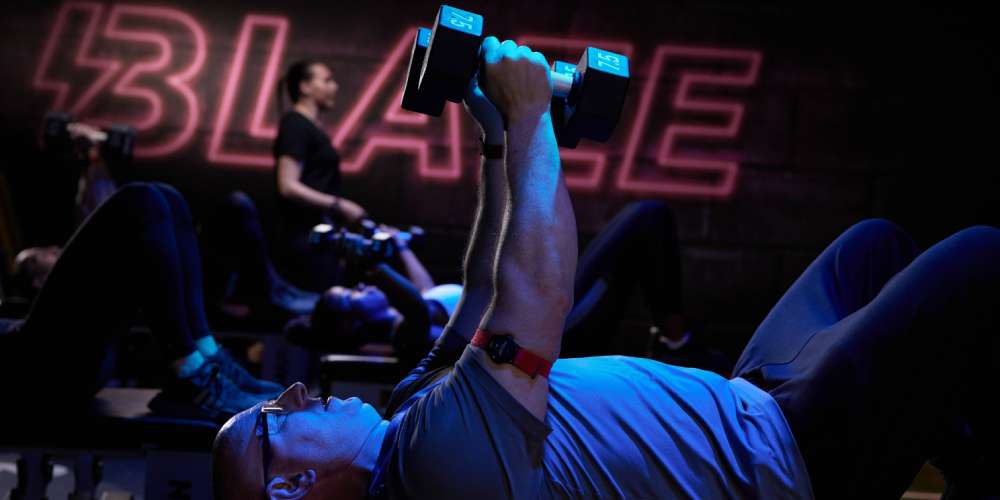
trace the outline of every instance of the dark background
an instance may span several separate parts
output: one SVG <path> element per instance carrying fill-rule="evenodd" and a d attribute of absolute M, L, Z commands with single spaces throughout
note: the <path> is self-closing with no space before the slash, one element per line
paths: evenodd
<path fill-rule="evenodd" d="M 837 4 L 828 8 L 708 0 L 685 2 L 463 2 L 456 5 L 485 15 L 487 32 L 510 37 L 525 34 L 631 42 L 633 83 L 620 126 L 608 145 L 584 144 L 607 154 L 608 166 L 596 190 L 572 191 L 583 244 L 627 201 L 648 198 L 667 200 L 676 210 L 683 249 L 684 287 L 692 328 L 735 356 L 771 305 L 825 245 L 851 224 L 868 217 L 885 217 L 900 223 L 924 247 L 972 223 L 998 225 L 996 58 L 987 14 L 969 7 L 937 8 Z M 334 132 L 407 27 L 431 24 L 438 4 L 430 2 L 172 2 L 164 5 L 191 15 L 207 33 L 206 64 L 192 81 L 201 117 L 194 138 L 170 156 L 137 159 L 137 177 L 175 184 L 187 197 L 200 218 L 227 192 L 238 188 L 251 194 L 259 204 L 269 231 L 274 231 L 272 168 L 209 163 L 207 152 L 240 28 L 247 13 L 287 17 L 289 32 L 279 68 L 303 56 L 329 62 L 341 87 L 336 109 L 323 119 Z M 655 82 L 657 95 L 637 158 L 637 171 L 655 178 L 664 173 L 654 163 L 659 138 L 668 123 L 719 124 L 719 115 L 675 112 L 669 104 L 680 72 L 669 65 L 659 82 L 648 81 L 655 47 L 665 44 L 755 51 L 763 55 L 758 79 L 749 88 L 701 87 L 694 93 L 701 98 L 745 104 L 742 128 L 734 139 L 689 140 L 678 145 L 687 156 L 737 161 L 740 168 L 733 193 L 723 196 L 689 196 L 622 191 L 614 186 L 618 168 L 642 90 Z M 53 106 L 53 94 L 31 84 L 61 3 L 7 2 L 0 26 L 0 49 L 4 76 L 0 81 L 0 135 L 2 142 L 4 249 L 7 258 L 23 246 L 64 242 L 71 229 L 61 208 L 67 196 L 38 154 L 38 132 L 43 114 Z M 475 149 L 468 120 L 462 117 L 462 177 L 455 182 L 420 178 L 411 154 L 380 154 L 362 173 L 345 176 L 345 193 L 387 223 L 424 225 L 430 233 L 422 254 L 439 282 L 458 280 L 460 254 L 474 205 Z M 225 147 L 268 155 L 269 143 L 247 136 L 240 126 L 248 119 L 273 33 L 254 34 Z M 60 37 L 49 73 L 71 83 L 70 103 L 98 72 L 71 65 L 85 23 L 78 17 Z M 382 110 L 395 98 L 405 67 L 405 56 L 358 130 L 340 148 L 346 156 L 355 155 L 366 134 L 396 130 L 380 122 Z M 104 93 L 79 113 L 82 118 L 127 121 L 146 112 L 141 102 Z M 192 39 L 180 25 L 160 19 L 132 19 L 130 25 L 162 32 L 170 41 L 176 67 L 186 64 L 193 55 Z M 103 39 L 97 34 L 92 54 L 120 59 L 127 65 L 155 56 L 152 45 Z M 139 136 L 147 144 L 177 132 L 183 120 L 183 102 L 166 100 L 164 120 Z M 449 154 L 442 119 L 404 132 L 430 137 L 432 162 L 443 163 Z M 716 61 L 692 61 L 689 68 L 724 73 L 735 67 Z M 165 89 L 162 71 L 137 80 L 152 89 Z M 638 307 L 628 332 L 641 332 L 641 312 Z M 271 98 L 266 123 L 274 123 L 275 109 Z M 102 26 L 112 5 L 103 2 Z"/>

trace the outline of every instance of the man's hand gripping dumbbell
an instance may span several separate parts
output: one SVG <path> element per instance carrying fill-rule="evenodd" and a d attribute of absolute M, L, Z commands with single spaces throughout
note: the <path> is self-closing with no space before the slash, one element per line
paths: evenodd
<path fill-rule="evenodd" d="M 484 82 L 480 68 L 483 64 L 484 22 L 481 15 L 444 5 L 439 10 L 433 29 L 419 28 L 413 46 L 401 105 L 405 109 L 434 116 L 440 116 L 446 101 L 461 102 L 471 79 L 477 75 L 484 90 L 491 84 Z M 559 146 L 574 148 L 583 137 L 602 142 L 608 140 L 618 121 L 627 92 L 630 76 L 627 56 L 588 46 L 577 65 L 556 61 L 549 77 L 552 89 L 551 114 Z"/>

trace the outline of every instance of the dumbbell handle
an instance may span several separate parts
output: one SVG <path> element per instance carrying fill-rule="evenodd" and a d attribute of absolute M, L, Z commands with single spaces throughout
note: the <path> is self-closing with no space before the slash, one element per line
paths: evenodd
<path fill-rule="evenodd" d="M 575 80 L 574 75 L 552 71 L 550 71 L 551 78 L 553 85 L 553 95 L 560 97 L 568 97 L 570 94 Z"/>
<path fill-rule="evenodd" d="M 569 96 L 575 81 L 575 74 L 562 73 L 550 70 L 550 75 L 553 86 L 553 95 L 557 97 L 561 97 L 565 98 Z"/>

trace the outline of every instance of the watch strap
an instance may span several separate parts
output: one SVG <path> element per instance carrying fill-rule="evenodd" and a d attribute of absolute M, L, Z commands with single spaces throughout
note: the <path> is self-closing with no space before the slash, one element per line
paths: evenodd
<path fill-rule="evenodd" d="M 508 362 L 533 378 L 539 375 L 548 378 L 550 373 L 553 362 L 521 347 L 514 343 L 516 347 L 514 358 Z M 485 350 L 489 353 L 490 347 L 490 341 L 497 336 L 489 333 L 481 329 L 477 330 L 471 341 L 471 344 Z M 509 342 L 514 342 L 512 338 Z"/>
<path fill-rule="evenodd" d="M 480 137 L 479 141 L 481 150 L 481 154 L 484 158 L 502 160 L 504 155 L 504 145 L 500 144 L 487 144 L 484 137 Z"/>

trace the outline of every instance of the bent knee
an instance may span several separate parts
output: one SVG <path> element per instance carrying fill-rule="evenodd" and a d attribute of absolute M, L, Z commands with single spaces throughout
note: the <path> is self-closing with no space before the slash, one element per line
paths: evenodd
<path fill-rule="evenodd" d="M 157 182 L 150 185 L 166 198 L 170 200 L 178 201 L 184 203 L 183 197 L 177 189 L 170 185 L 163 183 Z"/>
<path fill-rule="evenodd" d="M 966 252 L 973 252 L 984 256 L 990 258 L 995 261 L 1000 259 L 1000 229 L 991 226 L 983 225 L 976 225 L 961 230 L 949 237 L 946 241 Z"/>
<path fill-rule="evenodd" d="M 172 213 L 170 204 L 163 192 L 156 185 L 149 183 L 130 183 L 117 191 L 112 197 L 125 213 L 131 218 L 138 220 L 157 220 L 170 217 Z"/>
<path fill-rule="evenodd" d="M 226 199 L 228 206 L 237 211 L 244 213 L 256 213 L 256 207 L 249 195 L 241 191 L 234 191 L 229 194 Z"/>
<path fill-rule="evenodd" d="M 887 219 L 879 218 L 870 218 L 857 223 L 848 229 L 845 234 L 857 238 L 861 238 L 874 245 L 886 243 L 902 244 L 909 248 L 917 249 L 911 237 L 897 224 Z"/>
<path fill-rule="evenodd" d="M 189 224 L 193 223 L 193 217 L 190 208 L 182 194 L 175 188 L 167 184 L 159 183 L 154 183 L 153 186 L 160 195 L 167 203 L 177 223 Z"/>
<path fill-rule="evenodd" d="M 145 213 L 159 211 L 169 212 L 169 206 L 161 193 L 153 184 L 141 182 L 127 184 L 116 191 L 108 200 L 107 205 L 122 206 L 121 210 L 126 210 L 132 213 Z"/>
<path fill-rule="evenodd" d="M 870 237 L 883 238 L 897 238 L 906 234 L 904 230 L 897 224 L 887 219 L 881 218 L 870 218 L 858 222 L 848 229 L 849 232 L 858 232 Z"/>
<path fill-rule="evenodd" d="M 675 226 L 675 218 L 674 213 L 670 205 L 663 201 L 657 200 L 641 200 L 629 203 L 623 211 L 631 218 L 652 223 L 654 222 L 668 225 L 672 227 Z"/>
<path fill-rule="evenodd" d="M 156 190 L 153 184 L 145 182 L 133 182 L 121 186 L 118 190 L 113 193 L 112 198 L 120 198 L 133 199 L 142 198 L 155 195 Z"/>

